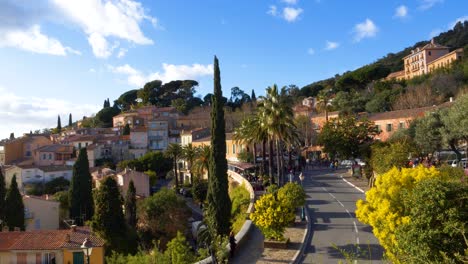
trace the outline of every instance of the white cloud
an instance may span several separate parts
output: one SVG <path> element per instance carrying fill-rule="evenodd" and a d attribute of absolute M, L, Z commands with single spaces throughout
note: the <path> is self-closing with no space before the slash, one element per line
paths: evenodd
<path fill-rule="evenodd" d="M 69 47 L 64 46 L 61 42 L 54 38 L 50 38 L 42 33 L 39 25 L 34 25 L 27 29 L 16 28 L 10 29 L 0 29 L 0 47 L 12 47 L 28 51 L 35 53 L 55 55 L 64 56 L 68 54 L 66 53 L 71 53 L 79 55 L 82 53 Z"/>
<path fill-rule="evenodd" d="M 267 12 L 267 14 L 274 16 L 277 16 L 278 14 L 277 7 L 275 5 L 271 5 L 270 7 L 269 5 L 269 8 Z"/>
<path fill-rule="evenodd" d="M 8 136 L 10 132 L 14 132 L 16 136 L 20 135 L 31 130 L 55 127 L 57 120 L 57 115 L 60 114 L 62 118 L 62 124 L 64 119 L 68 120 L 68 114 L 71 113 L 74 121 L 79 119 L 83 116 L 89 116 L 99 110 L 100 106 L 96 105 L 75 103 L 63 100 L 51 98 L 25 97 L 16 95 L 13 89 L 7 89 L 0 87 L 0 92 L 2 95 L 0 98 L 0 120 L 9 126 L 0 126 L 0 139 Z"/>
<path fill-rule="evenodd" d="M 283 15 L 282 15 L 285 20 L 289 22 L 293 22 L 298 19 L 299 15 L 303 12 L 303 9 L 299 8 L 297 8 L 287 7 L 283 9 Z"/>
<path fill-rule="evenodd" d="M 310 55 L 314 55 L 315 54 L 315 50 L 313 48 L 309 48 L 307 51 L 308 54 Z"/>
<path fill-rule="evenodd" d="M 196 80 L 201 77 L 211 75 L 213 74 L 213 65 L 209 64 L 209 65 L 196 64 L 188 65 L 178 65 L 163 63 L 162 67 L 164 72 L 156 72 L 145 75 L 145 74 L 127 64 L 117 67 L 109 66 L 109 70 L 115 73 L 125 75 L 127 76 L 127 81 L 130 85 L 138 87 L 142 87 L 146 82 L 154 80 L 160 80 L 164 83 L 169 82 L 175 80 L 185 80 L 187 79 Z"/>
<path fill-rule="evenodd" d="M 462 16 L 464 17 L 460 17 L 458 18 L 454 21 L 449 24 L 449 29 L 453 29 L 455 25 L 459 22 L 463 23 L 464 21 L 468 21 L 468 16 Z"/>
<path fill-rule="evenodd" d="M 121 48 L 120 47 L 118 54 L 117 53 L 117 58 L 123 58 L 126 54 L 128 50 L 129 49 Z"/>
<path fill-rule="evenodd" d="M 326 45 L 325 50 L 333 50 L 339 47 L 340 44 L 338 42 L 326 41 Z"/>
<path fill-rule="evenodd" d="M 395 11 L 395 15 L 394 16 L 396 17 L 403 18 L 407 16 L 408 14 L 408 8 L 404 5 L 400 5 L 402 6 L 397 7 Z"/>
<path fill-rule="evenodd" d="M 89 71 L 91 73 L 96 73 L 96 70 L 94 68 L 90 68 Z"/>
<path fill-rule="evenodd" d="M 431 8 L 435 5 L 439 3 L 443 3 L 445 1 L 443 0 L 420 0 L 419 3 L 420 1 L 419 9 L 424 10 L 430 9 Z"/>
<path fill-rule="evenodd" d="M 76 1 L 62 0 L 51 0 L 60 11 L 67 19 L 76 24 L 88 35 L 88 41 L 96 57 L 103 58 L 107 58 L 112 54 L 114 45 L 110 47 L 108 38 L 111 37 L 126 40 L 133 43 L 143 45 L 153 44 L 153 41 L 145 36 L 141 30 L 140 25 L 145 19 L 154 25 L 152 26 L 157 26 L 157 19 L 147 15 L 141 3 L 131 0 L 119 0 L 113 1 L 91 0 Z"/>
<path fill-rule="evenodd" d="M 293 5 L 297 4 L 298 0 L 283 0 L 281 1 L 287 4 Z"/>
<path fill-rule="evenodd" d="M 364 38 L 374 37 L 377 33 L 379 30 L 372 20 L 368 19 L 364 20 L 366 21 L 356 24 L 353 31 L 355 34 L 354 39 L 355 43 L 360 41 Z"/>

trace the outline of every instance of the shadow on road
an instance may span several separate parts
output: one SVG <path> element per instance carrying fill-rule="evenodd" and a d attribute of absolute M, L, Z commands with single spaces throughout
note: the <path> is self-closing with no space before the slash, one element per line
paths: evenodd
<path fill-rule="evenodd" d="M 336 246 L 338 245 L 332 245 L 326 248 L 328 255 L 332 258 L 338 259 L 355 260 L 383 260 L 383 251 L 381 246 L 377 244 L 363 244 L 359 245 L 353 244 L 348 244 L 344 245 Z"/>

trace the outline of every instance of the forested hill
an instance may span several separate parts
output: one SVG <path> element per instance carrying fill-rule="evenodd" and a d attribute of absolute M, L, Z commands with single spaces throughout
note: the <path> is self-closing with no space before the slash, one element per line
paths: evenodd
<path fill-rule="evenodd" d="M 301 88 L 301 94 L 304 96 L 317 96 L 320 90 L 333 88 L 335 92 L 340 91 L 360 90 L 365 89 L 367 85 L 373 81 L 386 77 L 389 73 L 397 71 L 403 70 L 403 63 L 402 59 L 414 49 L 423 46 L 429 42 L 427 41 L 422 41 L 414 44 L 414 45 L 396 53 L 389 53 L 384 57 L 372 63 L 359 68 L 353 71 L 349 71 L 341 75 L 337 75 L 328 79 L 323 80 L 312 83 Z M 468 46 L 468 21 L 464 21 L 463 23 L 459 22 L 451 30 L 442 33 L 435 37 L 434 39 L 436 43 L 450 47 L 451 50 Z"/>

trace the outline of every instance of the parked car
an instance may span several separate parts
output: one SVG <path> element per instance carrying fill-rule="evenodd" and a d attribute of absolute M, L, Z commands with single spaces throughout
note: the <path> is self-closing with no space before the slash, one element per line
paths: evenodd
<path fill-rule="evenodd" d="M 351 168 L 351 167 L 354 163 L 354 161 L 350 160 L 342 160 L 340 164 L 341 167 L 347 168 Z"/>
<path fill-rule="evenodd" d="M 467 168 L 468 159 L 467 158 L 463 158 L 459 163 L 457 160 L 452 160 L 450 164 L 453 167 L 460 167 L 465 169 L 466 168 Z"/>

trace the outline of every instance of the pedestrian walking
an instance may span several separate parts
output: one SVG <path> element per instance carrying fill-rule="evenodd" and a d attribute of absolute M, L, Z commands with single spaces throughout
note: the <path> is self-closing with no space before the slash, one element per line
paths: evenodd
<path fill-rule="evenodd" d="M 235 232 L 231 231 L 229 236 L 230 252 L 230 257 L 233 258 L 234 256 L 235 251 L 236 247 L 237 243 L 236 245 L 236 240 L 234 234 L 234 233 Z"/>

